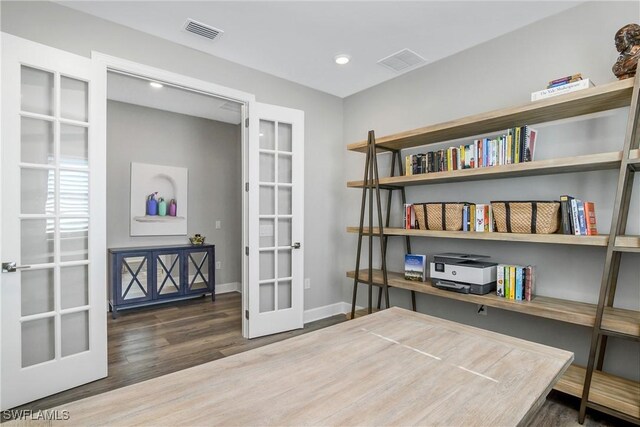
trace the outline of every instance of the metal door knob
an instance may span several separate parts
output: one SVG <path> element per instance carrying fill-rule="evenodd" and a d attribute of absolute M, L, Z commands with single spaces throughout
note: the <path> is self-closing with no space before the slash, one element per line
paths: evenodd
<path fill-rule="evenodd" d="M 290 246 L 294 249 L 299 249 L 301 246 L 300 242 L 296 242 L 292 245 Z"/>
<path fill-rule="evenodd" d="M 7 273 L 14 272 L 18 270 L 27 269 L 32 267 L 30 265 L 18 266 L 17 267 L 16 262 L 2 262 L 2 273 Z"/>

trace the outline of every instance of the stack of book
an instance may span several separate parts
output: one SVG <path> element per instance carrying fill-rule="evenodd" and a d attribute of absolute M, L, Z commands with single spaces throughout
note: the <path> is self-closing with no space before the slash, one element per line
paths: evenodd
<path fill-rule="evenodd" d="M 462 231 L 485 232 L 495 232 L 492 208 L 491 204 L 470 204 L 463 207 L 463 214 Z"/>
<path fill-rule="evenodd" d="M 497 278 L 496 295 L 508 299 L 519 301 L 531 301 L 534 295 L 534 268 L 531 266 L 524 266 L 499 264 L 497 267 Z"/>
<path fill-rule="evenodd" d="M 563 77 L 550 81 L 546 89 L 531 93 L 531 101 L 534 101 L 572 92 L 595 86 L 589 79 L 583 79 L 581 73 L 579 73 L 569 76 Z"/>
<path fill-rule="evenodd" d="M 584 202 L 571 196 L 564 195 L 560 197 L 561 209 L 561 229 L 563 234 L 584 235 L 598 235 L 597 230 L 595 208 L 594 202 Z"/>
<path fill-rule="evenodd" d="M 458 146 L 440 150 L 406 156 L 405 163 L 405 175 L 414 175 L 435 172 L 449 171 L 474 168 L 480 168 L 533 161 L 537 131 L 527 126 L 522 126 L 506 130 L 505 134 L 492 138 L 484 138 L 475 140 L 472 144 Z"/>

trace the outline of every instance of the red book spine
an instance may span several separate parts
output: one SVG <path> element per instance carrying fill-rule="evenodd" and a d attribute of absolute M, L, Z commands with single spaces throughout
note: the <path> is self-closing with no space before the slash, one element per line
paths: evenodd
<path fill-rule="evenodd" d="M 595 206 L 593 202 L 584 202 L 585 220 L 586 223 L 587 235 L 597 235 L 597 228 L 595 212 Z"/>

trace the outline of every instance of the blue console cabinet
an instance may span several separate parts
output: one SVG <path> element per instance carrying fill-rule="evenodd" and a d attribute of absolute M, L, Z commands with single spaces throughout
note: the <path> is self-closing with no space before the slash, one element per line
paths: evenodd
<path fill-rule="evenodd" d="M 115 248 L 109 249 L 110 265 L 109 275 L 110 291 L 110 303 L 113 319 L 117 317 L 118 310 L 156 304 L 168 301 L 189 298 L 210 293 L 215 302 L 215 245 L 187 245 Z"/>

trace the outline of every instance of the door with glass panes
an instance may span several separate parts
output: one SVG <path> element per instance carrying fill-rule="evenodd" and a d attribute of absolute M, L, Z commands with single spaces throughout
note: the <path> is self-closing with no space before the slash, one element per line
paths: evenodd
<path fill-rule="evenodd" d="M 303 327 L 303 261 L 303 214 L 304 192 L 303 172 L 304 152 L 304 113 L 299 110 L 257 103 L 254 111 L 250 111 L 251 132 L 258 133 L 249 137 L 249 287 L 248 336 L 251 338 Z"/>
<path fill-rule="evenodd" d="M 0 278 L 1 321 L 0 408 L 6 409 L 107 376 L 106 330 L 105 243 L 105 142 L 95 131 L 96 123 L 104 118 L 97 117 L 92 105 L 98 99 L 104 99 L 104 75 L 95 74 L 91 60 L 2 33 L 2 130 L 1 242 L 2 274 Z"/>

